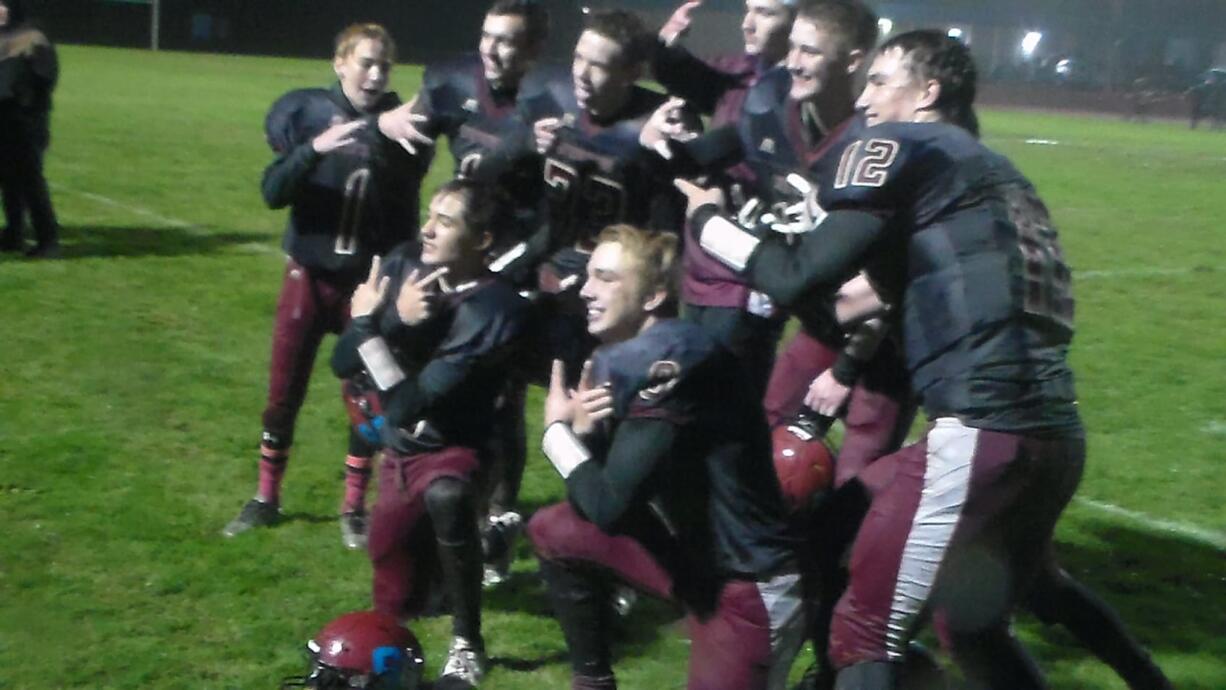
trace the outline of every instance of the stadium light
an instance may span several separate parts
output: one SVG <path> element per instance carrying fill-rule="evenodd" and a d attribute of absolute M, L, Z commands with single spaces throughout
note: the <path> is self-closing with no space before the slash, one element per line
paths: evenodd
<path fill-rule="evenodd" d="M 894 26 L 894 23 L 890 18 L 878 18 L 878 24 L 880 36 L 884 38 L 890 34 Z"/>
<path fill-rule="evenodd" d="M 964 30 L 958 27 L 950 27 L 947 32 L 947 36 L 957 40 L 961 40 L 964 35 Z"/>
<path fill-rule="evenodd" d="M 1029 31 L 1024 37 L 1021 44 L 1021 48 L 1024 56 L 1029 59 L 1033 55 L 1043 36 L 1041 32 L 1035 31 Z"/>

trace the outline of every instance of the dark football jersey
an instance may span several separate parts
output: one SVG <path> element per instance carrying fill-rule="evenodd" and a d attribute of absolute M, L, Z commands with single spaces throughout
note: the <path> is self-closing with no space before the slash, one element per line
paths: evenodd
<path fill-rule="evenodd" d="M 601 229 L 611 224 L 623 222 L 650 229 L 675 231 L 680 227 L 685 203 L 671 185 L 671 177 L 658 154 L 644 149 L 637 143 L 642 126 L 665 98 L 660 94 L 636 86 L 629 102 L 613 121 L 597 122 L 576 107 L 570 73 L 537 70 L 526 77 L 521 88 L 520 109 L 525 122 L 533 123 L 544 118 L 560 118 L 564 124 L 557 130 L 557 143 L 546 156 L 543 165 L 550 253 L 577 244 L 589 243 Z"/>
<path fill-rule="evenodd" d="M 665 420 L 676 429 L 672 446 L 658 457 L 634 457 L 627 462 L 657 463 L 655 467 L 630 469 L 607 466 L 608 473 L 648 474 L 645 485 L 635 488 L 636 503 L 628 509 L 663 523 L 672 537 L 669 553 L 657 554 L 679 580 L 700 580 L 708 576 L 755 578 L 777 571 L 793 560 L 795 542 L 787 527 L 780 490 L 771 462 L 770 440 L 760 401 L 749 396 L 737 361 L 698 326 L 677 320 L 663 320 L 631 340 L 598 348 L 593 357 L 592 380 L 599 385 L 609 385 L 614 397 L 614 413 L 605 437 L 617 443 L 619 433 L 631 433 L 626 425 L 636 420 Z M 568 480 L 572 497 L 609 490 L 598 472 L 579 466 Z"/>
<path fill-rule="evenodd" d="M 820 188 L 820 166 L 833 142 L 860 128 L 861 120 L 856 116 L 833 126 L 824 136 L 810 140 L 804 131 L 799 104 L 789 99 L 790 77 L 786 69 L 778 68 L 768 72 L 750 89 L 741 118 L 737 124 L 745 159 L 744 164 L 752 173 L 746 195 L 756 198 L 761 205 L 761 212 L 782 220 L 787 214 L 787 209 L 806 200 L 805 188 L 788 181 L 797 177 L 812 188 Z M 842 343 L 843 335 L 834 317 L 829 296 L 816 296 L 788 306 L 807 333 L 825 343 L 836 347 Z"/>
<path fill-rule="evenodd" d="M 1006 431 L 1046 430 L 1078 428 L 1073 378 L 1065 357 L 1073 334 L 1071 276 L 1047 210 L 1032 185 L 1006 158 L 992 151 L 959 126 L 930 123 L 884 123 L 847 136 L 835 148 L 833 175 L 819 196 L 827 211 L 853 209 L 887 218 L 883 237 L 869 254 L 878 255 L 905 242 L 905 275 L 879 276 L 903 292 L 902 332 L 913 386 L 931 415 L 956 415 L 975 427 Z"/>
<path fill-rule="evenodd" d="M 394 305 L 405 279 L 416 270 L 423 277 L 430 269 L 421 265 L 416 247 L 405 243 L 388 256 L 381 273 L 391 279 L 384 305 L 369 317 L 354 320 L 338 343 L 332 366 L 339 377 L 348 378 L 365 368 L 356 348 L 373 335 L 382 335 L 398 366 L 408 375 L 404 381 L 380 394 L 386 422 L 383 433 L 384 443 L 406 454 L 451 445 L 485 447 L 496 398 L 504 387 L 508 361 L 520 344 L 528 323 L 529 303 L 505 283 L 488 275 L 468 284 L 452 286 L 440 281 L 443 287 L 430 318 L 410 327 L 401 321 Z"/>
<path fill-rule="evenodd" d="M 494 184 L 503 190 L 514 205 L 517 219 L 516 228 L 500 243 L 509 246 L 522 240 L 537 226 L 536 213 L 543 186 L 540 155 L 536 153 L 531 125 L 525 122 L 516 108 L 518 90 L 494 91 L 486 80 L 480 57 L 476 54 L 426 67 L 415 111 L 428 117 L 420 129 L 430 137 L 446 134 L 455 164 L 455 175 Z"/>
<path fill-rule="evenodd" d="M 341 274 L 356 280 L 366 271 L 372 256 L 387 253 L 398 244 L 415 236 L 418 225 L 418 198 L 420 183 L 430 162 L 428 156 L 414 156 L 379 134 L 375 115 L 355 111 L 337 84 L 331 89 L 304 89 L 290 92 L 275 102 L 264 121 L 267 140 L 277 158 L 265 171 L 261 187 L 266 201 L 272 208 L 291 207 L 282 248 L 301 265 Z M 331 126 L 363 118 L 368 123 L 354 134 L 354 143 L 322 156 L 312 146 L 313 139 Z M 401 104 L 395 93 L 386 94 L 373 111 L 382 112 Z"/>

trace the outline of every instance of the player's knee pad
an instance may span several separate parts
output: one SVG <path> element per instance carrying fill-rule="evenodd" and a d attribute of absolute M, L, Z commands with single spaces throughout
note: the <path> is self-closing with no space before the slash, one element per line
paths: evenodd
<path fill-rule="evenodd" d="M 471 484 L 448 476 L 431 482 L 425 492 L 426 507 L 434 526 L 436 537 L 440 542 L 451 544 L 461 543 L 476 534 L 476 525 L 473 519 L 472 493 Z"/>

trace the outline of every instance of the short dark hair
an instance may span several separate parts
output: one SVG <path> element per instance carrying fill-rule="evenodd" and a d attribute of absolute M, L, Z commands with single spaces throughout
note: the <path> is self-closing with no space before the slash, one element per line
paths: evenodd
<path fill-rule="evenodd" d="M 796 17 L 823 26 L 841 41 L 844 52 L 858 49 L 867 54 L 875 48 L 879 35 L 879 18 L 873 10 L 858 0 L 806 0 L 800 3 Z"/>
<path fill-rule="evenodd" d="M 523 18 L 527 42 L 531 45 L 538 46 L 544 42 L 548 36 L 550 20 L 548 10 L 540 0 L 495 0 L 487 12 L 485 16 L 517 16 Z"/>
<path fill-rule="evenodd" d="M 615 9 L 613 10 L 596 10 L 588 14 L 584 26 L 584 31 L 592 31 L 618 44 L 622 49 L 623 60 L 631 64 L 639 64 L 645 62 L 650 56 L 655 44 L 655 37 L 647 30 L 646 26 L 638 15 L 626 10 Z"/>
<path fill-rule="evenodd" d="M 478 234 L 488 232 L 493 240 L 492 246 L 497 246 L 501 235 L 510 229 L 511 218 L 507 201 L 504 196 L 492 185 L 467 178 L 455 178 L 443 184 L 436 190 L 434 197 L 445 195 L 456 195 L 460 197 L 462 210 L 461 219 L 468 232 Z"/>
<path fill-rule="evenodd" d="M 978 119 L 973 107 L 977 89 L 977 70 L 969 48 L 961 41 L 950 37 L 942 31 L 926 29 L 902 33 L 886 41 L 880 48 L 881 53 L 898 48 L 903 54 L 904 64 L 914 78 L 920 81 L 935 80 L 940 86 L 940 93 L 935 107 L 945 120 L 962 127 L 978 138 L 979 134 Z"/>

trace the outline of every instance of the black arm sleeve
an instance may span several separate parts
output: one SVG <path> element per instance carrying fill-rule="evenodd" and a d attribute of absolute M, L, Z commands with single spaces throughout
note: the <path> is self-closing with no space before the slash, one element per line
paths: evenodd
<path fill-rule="evenodd" d="M 314 149 L 310 140 L 290 150 L 288 154 L 278 157 L 265 169 L 261 185 L 261 191 L 265 202 L 270 209 L 284 208 L 292 203 L 303 182 L 307 179 L 320 156 Z"/>
<path fill-rule="evenodd" d="M 627 418 L 617 428 L 604 464 L 592 461 L 579 464 L 566 480 L 570 501 L 577 510 L 603 531 L 610 532 L 632 507 L 643 504 L 649 497 L 651 484 L 649 480 L 667 457 L 676 437 L 676 424 L 663 418 Z"/>
<path fill-rule="evenodd" d="M 863 255 L 885 232 L 886 220 L 875 214 L 860 211 L 840 210 L 831 212 L 817 228 L 800 236 L 799 245 L 788 246 L 780 242 L 761 241 L 751 256 L 745 272 L 754 287 L 764 292 L 784 308 L 789 307 L 811 292 L 831 292 L 853 276 Z M 694 221 L 704 225 L 714 214 L 708 209 L 699 209 Z"/>
<path fill-rule="evenodd" d="M 890 329 L 883 318 L 872 318 L 860 325 L 850 336 L 848 341 L 831 368 L 833 376 L 837 382 L 845 386 L 853 386 L 863 371 L 866 364 L 873 358 Z"/>
<path fill-rule="evenodd" d="M 653 63 L 653 72 L 658 82 L 671 94 L 684 99 L 700 112 L 708 115 L 713 112 L 716 104 L 726 91 L 735 86 L 735 80 L 727 74 L 718 70 L 679 46 L 669 47 L 658 41 Z"/>

